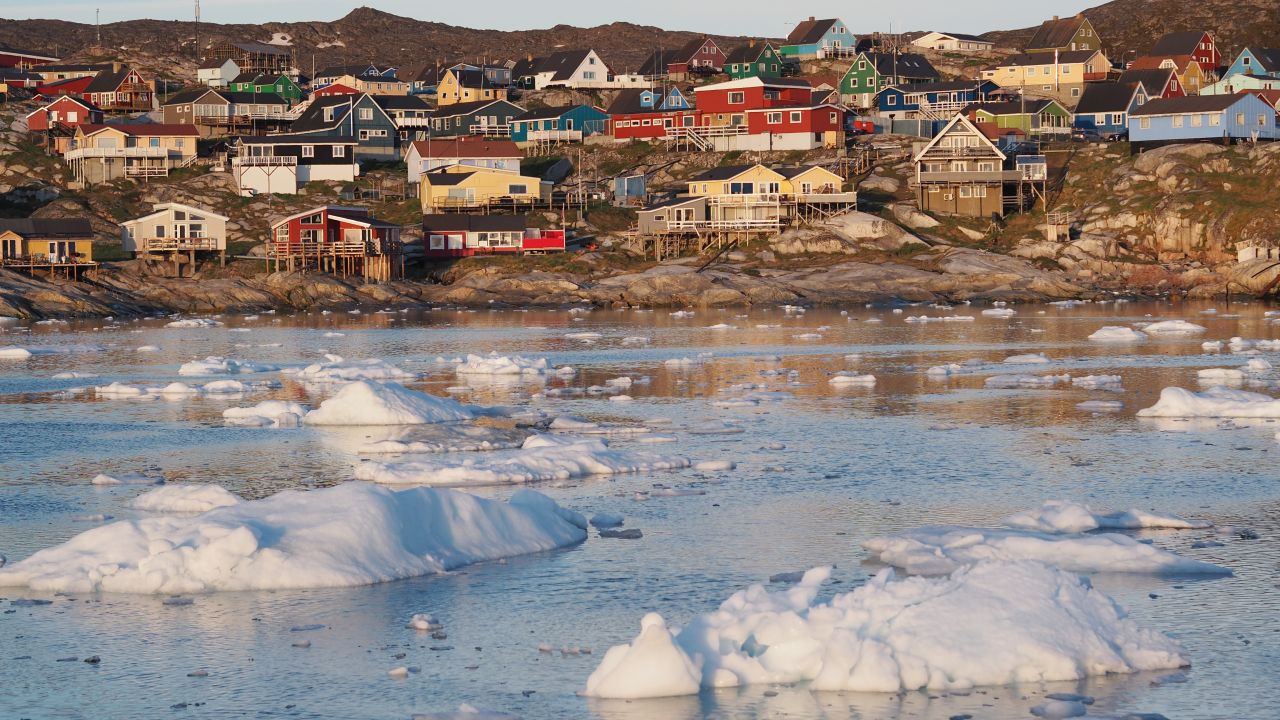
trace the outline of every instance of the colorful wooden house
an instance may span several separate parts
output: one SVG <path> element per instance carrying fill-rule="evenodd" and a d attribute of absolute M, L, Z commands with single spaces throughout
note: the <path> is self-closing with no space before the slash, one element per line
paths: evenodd
<path fill-rule="evenodd" d="M 1027 53 L 1050 52 L 1068 52 L 1088 50 L 1101 51 L 1102 43 L 1089 20 L 1080 13 L 1072 17 L 1066 18 L 1055 17 L 1041 24 L 1024 49 Z"/>
<path fill-rule="evenodd" d="M 641 64 L 639 75 L 655 80 L 664 77 L 674 80 L 684 80 L 699 72 L 718 72 L 724 69 L 726 60 L 726 53 L 709 37 L 693 38 L 683 46 L 674 50 L 656 50 Z"/>
<path fill-rule="evenodd" d="M 241 70 L 234 60 L 229 58 L 222 59 L 210 59 L 203 62 L 197 69 L 197 81 L 206 86 L 214 88 L 222 88 L 226 87 L 241 74 Z"/>
<path fill-rule="evenodd" d="M 498 170 L 518 174 L 524 157 L 519 147 L 511 140 L 473 136 L 462 136 L 457 138 L 415 141 L 410 144 L 405 157 L 409 184 L 417 184 L 422 174 L 438 171 L 449 167 L 458 166 Z"/>
<path fill-rule="evenodd" d="M 197 259 L 202 255 L 217 254 L 224 265 L 227 239 L 226 226 L 229 218 L 201 208 L 174 202 L 155 204 L 150 214 L 120 223 L 120 236 L 122 249 L 137 258 L 158 263 L 170 277 L 190 277 L 194 275 Z"/>
<path fill-rule="evenodd" d="M 1178 79 L 1184 94 L 1198 94 L 1202 87 L 1212 82 L 1215 75 L 1206 76 L 1198 62 L 1190 55 L 1161 57 L 1147 56 L 1138 58 L 1129 64 L 1129 70 L 1169 69 L 1173 71 Z"/>
<path fill-rule="evenodd" d="M 811 16 L 806 20 L 802 21 L 793 29 L 779 49 L 781 56 L 788 59 L 818 59 L 849 56 L 856 52 L 857 40 L 843 21 L 837 18 L 819 19 Z"/>
<path fill-rule="evenodd" d="M 347 276 L 359 276 L 368 281 L 387 281 L 403 276 L 404 253 L 400 225 L 375 219 L 368 208 L 324 205 L 285 218 L 274 223 L 266 247 L 267 265 L 275 270 L 300 271 L 311 269 Z"/>
<path fill-rule="evenodd" d="M 419 199 L 424 213 L 484 209 L 507 209 L 526 208 L 550 202 L 551 184 L 534 177 L 502 170 L 455 165 L 419 175 Z"/>
<path fill-rule="evenodd" d="M 312 89 L 318 89 L 339 82 L 343 82 L 344 78 L 364 77 L 375 81 L 378 77 L 389 81 L 397 78 L 397 68 L 389 66 L 380 66 L 372 64 L 352 64 L 350 65 L 342 65 L 328 66 L 316 72 L 312 80 Z M 346 84 L 355 84 L 351 81 Z"/>
<path fill-rule="evenodd" d="M 1115 83 L 1094 83 L 1087 86 L 1075 110 L 1073 128 L 1096 131 L 1105 139 L 1127 137 L 1129 116 L 1150 99 L 1145 86 L 1138 82 L 1119 82 Z"/>
<path fill-rule="evenodd" d="M 431 118 L 435 110 L 422 95 L 411 95 L 395 96 L 385 95 L 374 97 L 375 101 L 391 118 L 399 130 L 402 146 L 411 140 L 425 138 L 430 134 Z"/>
<path fill-rule="evenodd" d="M 523 215 L 480 215 L 460 213 L 423 214 L 424 257 L 428 259 L 441 259 L 496 254 L 523 255 L 565 251 L 565 231 L 530 228 L 527 217 Z"/>
<path fill-rule="evenodd" d="M 52 152 L 61 155 L 68 149 L 77 127 L 83 124 L 100 124 L 104 122 L 104 115 L 102 110 L 79 98 L 72 96 L 59 96 L 25 116 L 29 132 L 43 136 L 44 143 Z"/>
<path fill-rule="evenodd" d="M 1061 103 L 1052 99 L 1022 100 L 976 103 L 965 108 L 960 112 L 972 122 L 979 124 L 989 124 L 998 129 L 1016 129 L 1028 136 L 1069 134 L 1073 120 L 1072 112 Z"/>
<path fill-rule="evenodd" d="M 41 272 L 78 279 L 84 271 L 96 267 L 93 257 L 93 230 L 88 218 L 30 218 L 8 219 L 0 218 L 0 268 L 30 273 Z"/>
<path fill-rule="evenodd" d="M 752 77 L 776 78 L 781 76 L 784 62 L 771 43 L 751 41 L 746 45 L 740 46 L 731 51 L 725 58 L 724 71 L 731 79 L 741 79 Z"/>
<path fill-rule="evenodd" d="M 477 135 L 499 137 L 509 137 L 511 120 L 525 112 L 524 108 L 505 100 L 493 100 L 468 103 L 460 103 L 440 108 L 433 112 L 430 119 L 430 134 L 434 137 L 453 137 L 469 135 Z"/>
<path fill-rule="evenodd" d="M 190 165 L 196 158 L 199 132 L 195 125 L 153 124 L 79 124 L 63 158 L 71 166 L 75 180 L 83 185 L 112 181 L 123 178 L 142 178 L 167 176 L 171 170 Z"/>
<path fill-rule="evenodd" d="M 261 136 L 242 136 L 234 143 L 231 165 L 238 190 L 242 196 L 273 194 L 296 194 L 300 187 L 311 181 L 351 182 L 359 175 L 359 166 L 356 160 L 357 139 L 352 136 L 286 133 Z"/>
<path fill-rule="evenodd" d="M 516 64 L 512 71 L 513 82 L 524 88 L 538 90 L 550 87 L 583 88 L 597 88 L 620 87 L 629 84 L 617 81 L 613 72 L 594 49 L 579 49 L 559 51 L 543 58 L 529 58 Z"/>
<path fill-rule="evenodd" d="M 1173 68 L 1136 69 L 1130 68 L 1122 72 L 1117 82 L 1130 84 L 1137 83 L 1142 85 L 1147 98 L 1156 98 L 1179 97 L 1187 94 Z"/>
<path fill-rule="evenodd" d="M 1244 91 L 1267 91 L 1280 90 L 1280 78 L 1263 75 L 1229 75 L 1215 83 L 1203 87 L 1200 92 L 1201 95 L 1216 95 L 1225 94 L 1229 95 Z"/>
<path fill-rule="evenodd" d="M 332 83 L 316 90 L 311 93 L 311 98 L 332 97 L 350 95 L 358 95 L 362 93 L 354 87 L 340 83 Z"/>
<path fill-rule="evenodd" d="M 227 90 L 234 92 L 268 94 L 273 94 L 285 99 L 291 107 L 301 102 L 303 97 L 303 92 L 298 82 L 286 75 L 280 74 L 270 75 L 262 73 L 241 73 L 236 76 L 228 83 Z"/>
<path fill-rule="evenodd" d="M 1110 63 L 1100 50 L 1065 50 L 1038 51 L 1016 54 L 982 70 L 981 77 L 995 82 L 1003 88 L 1038 98 L 1053 98 L 1073 107 L 1083 93 L 1086 82 L 1107 81 L 1111 68 Z"/>
<path fill-rule="evenodd" d="M 483 70 L 478 68 L 456 67 L 448 69 L 440 80 L 436 92 L 436 101 L 438 106 L 443 107 L 455 104 L 499 100 L 505 100 L 508 95 L 507 85 L 494 85 Z"/>
<path fill-rule="evenodd" d="M 1215 78 L 1222 59 L 1214 38 L 1209 32 L 1201 30 L 1166 33 L 1158 40 L 1148 54 L 1152 56 L 1163 57 L 1189 56 L 1199 65 L 1205 78 Z"/>
<path fill-rule="evenodd" d="M 607 132 L 618 140 L 649 139 L 667 137 L 668 128 L 697 125 L 697 115 L 687 97 L 675 86 L 663 90 L 657 89 L 628 89 L 620 91 L 605 112 L 608 116 Z"/>
<path fill-rule="evenodd" d="M 939 52 L 951 52 L 966 53 L 991 51 L 994 47 L 994 43 L 979 36 L 965 34 L 936 31 L 931 31 L 911 41 L 911 45 L 918 48 L 931 50 Z"/>
<path fill-rule="evenodd" d="M 60 59 L 47 53 L 18 49 L 0 45 L 0 68 L 29 68 L 42 65 L 57 63 Z"/>
<path fill-rule="evenodd" d="M 93 80 L 93 76 L 85 76 L 44 82 L 36 86 L 35 95 L 40 98 L 47 99 L 63 96 L 69 96 L 79 98 L 83 98 L 85 90 Z"/>
<path fill-rule="evenodd" d="M 881 114 L 890 117 L 915 118 L 920 117 L 937 120 L 948 120 L 963 108 L 973 103 L 986 101 L 990 95 L 999 90 L 999 86 L 991 80 L 963 80 L 926 83 L 918 83 L 888 86 L 877 95 L 876 104 Z"/>
<path fill-rule="evenodd" d="M 940 74 L 923 55 L 909 53 L 883 53 L 866 51 L 859 53 L 841 79 L 840 94 L 843 101 L 861 108 L 873 107 L 878 92 L 891 85 L 932 82 L 940 81 Z"/>
<path fill-rule="evenodd" d="M 126 66 L 116 64 L 109 69 L 105 69 L 95 75 L 85 88 L 83 94 L 84 99 L 108 112 L 116 111 L 125 112 L 148 111 L 155 108 L 156 98 L 153 83 L 145 80 L 139 72 Z"/>
<path fill-rule="evenodd" d="M 408 91 L 410 95 L 432 95 L 436 92 L 440 79 L 448 67 L 438 63 L 425 63 L 400 72 L 400 76 L 408 85 Z"/>
<path fill-rule="evenodd" d="M 1276 110 L 1264 100 L 1252 93 L 1231 95 L 1192 96 L 1151 100 L 1130 114 L 1128 127 L 1130 144 L 1136 148 L 1153 147 L 1174 143 L 1273 140 L 1280 138 Z"/>
<path fill-rule="evenodd" d="M 1222 77 L 1229 77 L 1235 75 L 1248 75 L 1280 78 L 1280 48 L 1245 47 L 1239 54 L 1224 73 Z"/>
<path fill-rule="evenodd" d="M 248 93 L 206 88 L 199 88 L 174 94 L 161 108 L 163 121 L 170 124 L 195 124 L 207 136 L 223 135 L 233 133 L 255 134 L 278 128 L 289 121 L 287 114 L 290 105 L 287 100 L 273 93 Z"/>
<path fill-rule="evenodd" d="M 1008 157 L 967 117 L 958 113 L 940 132 L 914 155 L 916 197 L 919 208 L 926 212 L 984 218 L 1004 215 L 1004 183 L 1017 180 L 1017 172 L 1004 169 Z"/>
<path fill-rule="evenodd" d="M 528 111 L 512 119 L 511 123 L 511 139 L 517 143 L 535 143 L 578 142 L 593 135 L 607 132 L 610 115 L 594 106 L 583 104 L 563 107 L 546 107 Z"/>
<path fill-rule="evenodd" d="M 374 160 L 398 162 L 402 156 L 399 130 L 394 121 L 370 94 L 314 98 L 304 112 L 289 126 L 292 134 L 320 136 L 354 137 L 357 141 L 356 160 Z"/>
<path fill-rule="evenodd" d="M 94 64 L 74 63 L 70 64 L 53 63 L 29 68 L 34 72 L 42 77 L 47 84 L 63 80 L 82 78 L 92 78 L 101 72 L 113 69 L 114 65 L 110 64 Z"/>

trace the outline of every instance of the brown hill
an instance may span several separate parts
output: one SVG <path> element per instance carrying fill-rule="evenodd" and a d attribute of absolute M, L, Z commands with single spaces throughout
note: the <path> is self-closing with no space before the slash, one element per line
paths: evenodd
<path fill-rule="evenodd" d="M 1280 0 L 1198 0 L 1192 3 L 1181 0 L 1115 0 L 1083 12 L 1093 25 L 1104 42 L 1104 48 L 1109 58 L 1118 61 L 1145 54 L 1160 36 L 1167 32 L 1203 29 L 1208 30 L 1214 35 L 1225 58 L 1231 59 L 1243 47 L 1249 45 L 1275 46 L 1280 43 Z M 1036 27 L 987 33 L 987 37 L 1002 45 L 1021 48 L 1029 41 Z"/>
<path fill-rule="evenodd" d="M 556 49 L 594 47 L 616 71 L 634 71 L 655 48 L 676 48 L 702 33 L 674 31 L 622 22 L 588 28 L 560 25 L 545 29 L 508 32 L 458 27 L 402 17 L 364 6 L 333 22 L 269 22 L 258 25 L 202 23 L 199 28 L 199 46 L 206 47 L 213 41 L 269 40 L 280 33 L 290 37 L 302 73 L 327 65 L 370 62 L 406 67 L 427 62 L 488 59 L 496 61 L 550 53 Z M 167 74 L 176 77 L 189 73 L 195 60 L 196 28 L 193 22 L 138 20 L 101 25 L 101 51 L 95 50 L 97 29 L 92 25 L 55 20 L 0 20 L 0 45 L 57 53 L 63 58 L 107 55 L 124 59 L 141 58 L 172 62 L 175 66 Z M 741 38 L 713 36 L 727 51 L 745 40 Z"/>

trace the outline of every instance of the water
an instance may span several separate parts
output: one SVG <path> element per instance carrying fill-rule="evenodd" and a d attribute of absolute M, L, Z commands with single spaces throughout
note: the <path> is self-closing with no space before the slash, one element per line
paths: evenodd
<path fill-rule="evenodd" d="M 216 482 L 247 498 L 346 481 L 357 461 L 353 449 L 380 430 L 224 428 L 220 411 L 245 400 L 126 401 L 57 394 L 77 386 L 176 380 L 179 363 L 213 354 L 297 367 L 329 351 L 351 359 L 379 357 L 428 375 L 411 386 L 439 393 L 459 382 L 435 357 L 490 350 L 544 357 L 579 368 L 578 377 L 548 384 L 589 386 L 619 375 L 649 375 L 652 384 L 631 386 L 632 404 L 601 397 L 529 399 L 541 386 L 480 386 L 471 402 L 521 404 L 608 421 L 670 420 L 681 442 L 644 449 L 739 463 L 730 473 L 664 472 L 538 486 L 560 503 L 583 512 L 618 511 L 645 534 L 639 541 L 592 538 L 577 547 L 464 568 L 448 575 L 339 590 L 222 593 L 198 596 L 190 606 L 165 606 L 158 597 L 107 594 L 63 597 L 4 588 L 0 596 L 52 598 L 51 606 L 0 605 L 0 717 L 203 717 L 396 718 L 455 709 L 462 702 L 527 718 L 878 718 L 1021 717 L 1049 691 L 1095 695 L 1091 716 L 1157 711 L 1171 718 L 1280 717 L 1280 607 L 1275 423 L 1153 422 L 1133 417 L 1168 385 L 1195 388 L 1197 368 L 1239 366 L 1246 357 L 1203 353 L 1203 339 L 1280 337 L 1260 305 L 1234 305 L 1207 316 L 1204 305 L 1108 304 L 1071 307 L 1019 306 L 1013 319 L 981 318 L 977 308 L 785 312 L 780 309 L 705 311 L 677 319 L 664 311 L 454 312 L 224 317 L 225 328 L 169 329 L 161 319 L 5 327 L 0 343 L 38 349 L 29 361 L 0 361 L 0 549 L 12 562 L 94 526 L 85 516 L 135 517 L 128 504 L 143 488 L 89 486 L 96 473 L 161 469 L 170 480 Z M 769 575 L 835 563 L 834 592 L 845 591 L 874 573 L 858 543 L 871 535 L 932 523 L 987 524 L 1053 497 L 1086 501 L 1101 509 L 1143 507 L 1254 528 L 1262 538 L 1192 550 L 1201 532 L 1142 532 L 1157 545 L 1234 569 L 1234 577 L 1209 580 L 1098 575 L 1093 584 L 1116 597 L 1139 622 L 1181 639 L 1194 662 L 1182 683 L 1143 674 L 1058 684 L 978 689 L 970 693 L 832 694 L 795 687 L 751 687 L 659 701 L 593 702 L 575 695 L 609 646 L 630 640 L 648 609 L 680 624 Z M 1155 339 L 1139 345 L 1102 345 L 1084 339 L 1099 327 L 1153 319 L 1188 318 L 1209 328 L 1205 335 Z M 1073 388 L 990 390 L 983 380 L 1007 372 L 1122 375 L 1124 393 Z M 1044 351 L 1053 364 L 994 368 L 938 381 L 923 375 L 929 365 Z M 741 382 L 766 383 L 795 397 L 750 408 L 717 408 L 724 387 Z M 426 610 L 445 621 L 448 640 L 432 641 L 403 628 L 410 615 Z M 833 389 L 827 374 L 846 369 L 875 373 L 876 386 Z M 692 435 L 678 428 L 714 419 L 743 426 L 737 435 Z M 283 388 L 261 397 L 316 402 L 323 396 L 282 376 Z M 707 494 L 633 500 L 656 483 L 703 489 Z M 978 315 L 973 323 L 907 324 L 906 315 Z M 1074 406 L 1088 399 L 1122 399 L 1121 412 L 1091 414 Z M 590 656 L 539 653 L 538 645 L 592 648 Z M 706 352 L 714 357 L 679 370 L 662 361 Z M 422 667 L 405 681 L 385 676 L 397 664 Z M 798 370 L 797 387 L 761 370 Z M 64 371 L 99 374 L 95 379 L 50 380 Z M 592 343 L 564 336 L 589 330 L 603 335 Z M 506 498 L 511 488 L 480 488 L 479 495 Z M 1255 389 L 1276 394 L 1277 372 Z M 100 655 L 99 665 L 56 660 Z M 630 335 L 652 339 L 642 347 L 622 343 Z"/>

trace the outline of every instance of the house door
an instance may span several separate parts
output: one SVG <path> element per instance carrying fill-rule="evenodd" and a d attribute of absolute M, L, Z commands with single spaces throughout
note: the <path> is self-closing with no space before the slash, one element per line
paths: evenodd
<path fill-rule="evenodd" d="M 0 242 L 0 257 L 8 257 L 13 258 L 19 256 L 19 240 L 15 238 L 8 238 Z"/>
<path fill-rule="evenodd" d="M 50 259 L 55 262 L 66 260 L 71 258 L 74 253 L 74 243 L 66 241 L 49 242 L 50 250 Z"/>
<path fill-rule="evenodd" d="M 187 236 L 187 226 L 183 224 L 175 224 L 173 227 L 173 237 L 176 239 L 185 239 Z"/>

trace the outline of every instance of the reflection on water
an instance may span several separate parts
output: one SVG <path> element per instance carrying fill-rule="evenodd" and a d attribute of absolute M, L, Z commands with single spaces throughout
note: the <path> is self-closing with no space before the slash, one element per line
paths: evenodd
<path fill-rule="evenodd" d="M 136 517 L 127 504 L 142 488 L 87 485 L 98 472 L 162 471 L 168 479 L 218 483 L 247 497 L 347 481 L 364 445 L 384 440 L 446 444 L 461 437 L 439 429 L 224 427 L 221 410 L 270 398 L 317 404 L 334 390 L 275 375 L 282 387 L 247 399 L 109 400 L 70 390 L 115 382 L 155 384 L 214 380 L 177 376 L 180 363 L 212 354 L 297 368 L 332 352 L 350 359 L 383 358 L 421 375 L 411 386 L 477 403 L 515 405 L 632 426 L 645 425 L 680 441 L 656 446 L 626 434 L 609 439 L 619 447 L 738 462 L 733 472 L 682 471 L 548 484 L 539 488 L 574 510 L 619 512 L 645 535 L 635 542 L 594 538 L 576 548 L 465 568 L 452 574 L 362 588 L 199 596 L 188 606 L 163 605 L 160 598 L 111 595 L 52 598 L 51 606 L 5 606 L 0 619 L 1 715 L 18 717 L 161 716 L 182 705 L 201 716 L 387 717 L 453 709 L 463 702 L 528 718 L 877 718 L 1022 717 L 1050 691 L 1096 696 L 1091 716 L 1159 711 L 1171 718 L 1279 716 L 1276 637 L 1280 495 L 1276 488 L 1274 421 L 1137 420 L 1165 386 L 1197 387 L 1197 369 L 1241 366 L 1250 356 L 1202 351 L 1202 341 L 1280 337 L 1260 305 L 1205 316 L 1203 306 L 1121 305 L 1020 306 L 1009 320 L 978 316 L 978 308 L 785 312 L 779 309 L 703 311 L 681 318 L 662 311 L 522 312 L 453 311 L 222 318 L 223 328 L 170 329 L 160 319 L 4 328 L 0 342 L 38 351 L 27 361 L 0 361 L 0 424 L 9 431 L 0 450 L 0 552 L 15 560 L 91 527 L 90 516 Z M 1186 644 L 1195 666 L 1177 681 L 1142 675 L 961 693 L 815 694 L 802 687 L 751 687 L 658 701 L 589 701 L 575 695 L 609 646 L 632 638 L 644 611 L 657 609 L 677 625 L 770 574 L 836 564 L 831 593 L 846 591 L 873 573 L 858 543 L 870 535 L 932 523 L 988 524 L 1048 498 L 1079 499 L 1101 508 L 1148 507 L 1255 530 L 1260 540 L 1213 534 L 1221 547 L 1192 547 L 1211 532 L 1144 532 L 1141 539 L 1236 571 L 1222 580 L 1097 575 L 1094 585 L 1118 598 L 1142 624 L 1168 631 Z M 579 372 L 529 381 L 455 376 L 445 359 L 488 351 L 541 357 Z M 1101 326 L 1151 321 L 1148 317 L 1189 319 L 1207 327 L 1205 335 L 1163 337 L 1132 345 L 1091 343 L 1084 338 Z M 987 389 L 986 377 L 1007 374 L 1121 375 L 1123 392 L 1058 385 L 1048 389 Z M 449 638 L 436 641 L 403 628 L 418 611 L 442 618 Z M 626 388 L 631 404 L 585 391 L 622 375 L 650 380 Z M 700 488 L 706 495 L 634 499 L 656 483 Z M 827 380 L 839 370 L 875 374 L 875 386 L 833 387 Z M 905 323 L 920 313 L 977 315 L 972 323 Z M 1102 415 L 1076 407 L 1086 400 L 1120 400 L 1123 409 Z M 743 428 L 739 434 L 696 434 L 689 430 L 710 421 Z M 1003 364 L 1011 355 L 1044 352 L 1050 364 Z M 465 436 L 519 438 L 523 431 L 501 426 Z M 1280 373 L 1267 373 L 1251 389 L 1276 395 Z M 417 665 L 422 671 L 398 682 L 384 674 L 397 665 Z M 962 365 L 960 373 L 939 378 L 924 371 L 947 362 Z M 790 393 L 718 405 L 760 391 Z M 97 654 L 101 665 L 56 661 Z M 511 488 L 484 488 L 476 494 L 505 498 Z M 64 371 L 99 376 L 54 381 Z"/>

